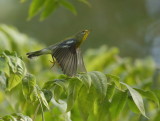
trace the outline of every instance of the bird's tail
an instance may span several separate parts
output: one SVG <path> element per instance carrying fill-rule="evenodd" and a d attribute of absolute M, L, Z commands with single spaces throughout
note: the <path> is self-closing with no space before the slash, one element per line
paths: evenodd
<path fill-rule="evenodd" d="M 32 52 L 30 52 L 26 54 L 28 57 L 28 58 L 32 58 L 38 56 L 45 54 L 50 54 L 50 51 L 47 49 L 43 49 L 38 51 Z"/>

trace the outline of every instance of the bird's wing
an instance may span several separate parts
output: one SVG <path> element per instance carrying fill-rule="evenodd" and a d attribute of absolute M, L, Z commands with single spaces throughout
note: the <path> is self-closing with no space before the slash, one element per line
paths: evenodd
<path fill-rule="evenodd" d="M 81 53 L 81 49 L 79 48 L 77 48 L 76 52 L 77 50 L 77 56 L 78 62 L 77 67 L 78 65 L 77 70 L 79 72 L 87 72 L 84 64 L 83 57 Z"/>
<path fill-rule="evenodd" d="M 72 45 L 68 45 L 70 46 L 65 45 L 57 47 L 57 50 L 56 48 L 52 55 L 54 57 L 61 67 L 63 72 L 68 75 L 71 76 L 75 75 L 77 71 L 77 57 L 76 48 L 74 44 Z"/>

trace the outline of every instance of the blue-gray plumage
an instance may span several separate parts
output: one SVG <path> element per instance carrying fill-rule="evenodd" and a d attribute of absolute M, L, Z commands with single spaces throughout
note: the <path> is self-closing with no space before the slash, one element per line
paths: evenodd
<path fill-rule="evenodd" d="M 63 72 L 68 75 L 71 76 L 75 75 L 78 72 L 86 72 L 86 70 L 84 64 L 82 54 L 81 56 L 80 46 L 84 40 L 86 40 L 87 37 L 89 33 L 88 29 L 78 33 L 74 36 L 69 39 L 67 39 L 63 41 L 38 51 L 32 52 L 27 53 L 29 59 L 30 58 L 46 54 L 51 54 L 54 59 L 52 60 L 56 60 L 56 61 L 60 66 L 61 67 Z"/>

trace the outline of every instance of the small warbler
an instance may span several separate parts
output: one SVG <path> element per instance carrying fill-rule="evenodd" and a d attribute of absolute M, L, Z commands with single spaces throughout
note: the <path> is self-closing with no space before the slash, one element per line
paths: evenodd
<path fill-rule="evenodd" d="M 43 49 L 33 52 L 31 52 L 27 53 L 28 58 L 32 58 L 33 57 L 42 55 L 47 54 L 51 54 L 53 59 L 53 61 L 58 63 L 62 69 L 63 73 L 69 76 L 73 76 L 79 72 L 86 72 L 86 69 L 84 64 L 82 54 L 81 56 L 81 51 L 80 46 L 86 39 L 89 33 L 89 30 L 85 30 L 81 32 L 80 32 L 73 36 L 68 39 L 65 40 L 61 42 L 55 44 Z"/>

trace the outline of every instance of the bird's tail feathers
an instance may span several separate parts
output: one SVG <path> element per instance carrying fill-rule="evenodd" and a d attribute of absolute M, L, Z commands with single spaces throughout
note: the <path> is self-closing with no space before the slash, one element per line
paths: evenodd
<path fill-rule="evenodd" d="M 31 58 L 42 55 L 44 54 L 41 52 L 41 50 L 33 52 L 30 52 L 26 54 L 28 57 L 29 58 Z"/>
<path fill-rule="evenodd" d="M 30 58 L 42 55 L 47 54 L 51 54 L 52 51 L 50 49 L 46 48 L 44 48 L 44 49 L 33 52 L 30 52 L 25 55 L 29 56 L 27 57 Z"/>

